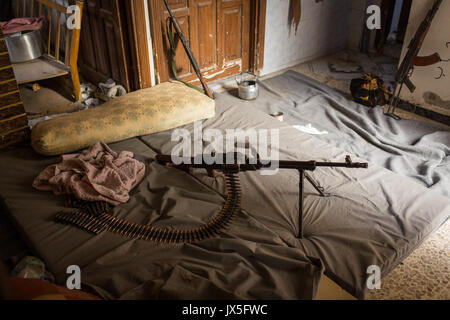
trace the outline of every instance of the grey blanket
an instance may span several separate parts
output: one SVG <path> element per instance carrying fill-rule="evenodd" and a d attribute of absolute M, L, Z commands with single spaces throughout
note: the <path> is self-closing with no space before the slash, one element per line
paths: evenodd
<path fill-rule="evenodd" d="M 322 199 L 308 183 L 305 187 L 304 239 L 298 239 L 298 173 L 283 169 L 275 176 L 263 176 L 256 172 L 240 173 L 240 178 L 243 192 L 242 209 L 226 232 L 217 237 L 194 244 L 166 246 L 105 232 L 95 236 L 77 228 L 56 223 L 52 219 L 59 210 L 66 210 L 63 199 L 50 193 L 34 190 L 30 183 L 44 167 L 57 162 L 57 158 L 45 158 L 34 153 L 31 148 L 21 148 L 0 155 L 0 168 L 6 168 L 0 176 L 0 195 L 13 221 L 36 254 L 43 259 L 61 284 L 65 284 L 67 266 L 78 265 L 82 270 L 82 283 L 95 289 L 103 298 L 144 299 L 164 298 L 195 299 L 233 298 L 242 299 L 308 299 L 313 298 L 323 271 L 343 288 L 359 298 L 365 297 L 368 266 L 379 265 L 383 277 L 404 259 L 432 232 L 448 218 L 450 211 L 450 200 L 405 177 L 371 163 L 369 169 L 353 170 L 325 167 L 311 173 L 332 196 Z M 155 153 L 170 153 L 176 142 L 171 141 L 171 130 L 109 145 L 116 152 L 127 150 L 133 152 L 138 160 L 146 164 L 146 177 L 131 193 L 129 201 L 115 208 L 112 215 L 136 223 L 147 224 L 157 227 L 194 228 L 211 220 L 223 205 L 226 192 L 223 176 L 211 179 L 203 170 L 195 170 L 189 174 L 174 168 L 166 168 L 154 162 Z M 203 122 L 203 127 L 224 130 L 231 128 L 280 130 L 280 159 L 343 161 L 347 152 L 302 132 L 226 95 L 218 95 L 216 102 L 216 116 Z M 184 127 L 193 132 L 193 124 Z M 363 160 L 354 156 L 355 161 Z"/>
<path fill-rule="evenodd" d="M 450 197 L 450 132 L 447 127 L 420 121 L 402 119 L 398 121 L 384 115 L 381 107 L 371 108 L 353 102 L 351 98 L 326 85 L 293 71 L 289 71 L 284 74 L 262 81 L 260 96 L 257 100 L 250 102 L 243 102 L 236 98 L 236 103 L 249 105 L 270 114 L 280 111 L 284 113 L 286 122 L 291 125 L 305 125 L 309 124 L 320 131 L 327 131 L 329 134 L 317 135 L 316 137 L 333 145 L 390 170 L 411 178 L 421 184 L 446 196 Z"/>

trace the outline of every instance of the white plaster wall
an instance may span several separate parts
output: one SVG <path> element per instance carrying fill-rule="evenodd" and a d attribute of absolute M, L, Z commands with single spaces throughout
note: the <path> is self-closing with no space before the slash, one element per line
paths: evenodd
<path fill-rule="evenodd" d="M 411 93 L 405 88 L 402 92 L 401 97 L 411 102 L 422 105 L 427 105 L 423 94 L 427 92 L 432 92 L 438 95 L 443 101 L 450 101 L 450 62 L 442 62 L 436 65 L 425 67 L 416 67 L 411 78 L 412 82 L 418 87 L 415 92 Z M 450 41 L 450 1 L 444 0 L 434 20 L 420 52 L 419 55 L 424 56 L 438 52 L 442 59 L 450 59 L 450 48 L 446 48 L 446 43 Z M 413 2 L 404 44 L 402 52 L 402 59 L 406 53 L 408 46 L 417 29 L 435 0 L 413 0 Z M 440 74 L 438 67 L 442 67 L 446 76 L 438 80 L 434 79 Z"/>
<path fill-rule="evenodd" d="M 347 43 L 348 25 L 350 8 L 352 0 L 324 0 L 318 3 L 314 0 L 302 0 L 302 15 L 296 36 L 293 26 L 288 26 L 289 0 L 268 0 L 267 3 L 264 66 L 261 74 L 263 75 L 290 67 L 308 60 L 335 52 L 346 47 Z"/>

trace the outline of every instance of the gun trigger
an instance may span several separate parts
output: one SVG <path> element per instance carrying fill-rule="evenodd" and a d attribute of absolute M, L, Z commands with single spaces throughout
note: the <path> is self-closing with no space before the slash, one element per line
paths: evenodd
<path fill-rule="evenodd" d="M 352 161 L 350 156 L 348 154 L 345 159 L 345 162 L 350 165 L 352 164 Z"/>
<path fill-rule="evenodd" d="M 416 87 L 410 80 L 409 78 L 405 78 L 404 83 L 410 91 L 412 94 L 415 91 Z"/>

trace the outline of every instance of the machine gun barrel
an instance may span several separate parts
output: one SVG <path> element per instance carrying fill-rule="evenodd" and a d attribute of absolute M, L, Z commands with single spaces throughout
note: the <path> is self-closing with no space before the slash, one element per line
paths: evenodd
<path fill-rule="evenodd" d="M 193 157 L 179 157 L 175 164 L 171 155 L 159 155 L 156 156 L 156 161 L 161 164 L 179 168 L 202 168 L 223 171 L 223 170 L 246 171 L 254 171 L 266 168 L 271 168 L 273 163 L 270 161 L 256 161 L 256 163 L 252 163 L 248 160 L 243 163 L 236 162 L 229 164 L 226 163 L 227 155 L 225 154 L 216 158 L 223 159 L 223 164 L 217 163 L 207 164 L 201 157 L 201 161 Z M 278 168 L 283 169 L 291 169 L 312 171 L 319 167 L 331 167 L 354 168 L 368 168 L 368 163 L 352 162 L 350 156 L 347 156 L 345 162 L 329 162 L 307 161 L 301 161 L 281 160 L 276 162 Z M 233 154 L 233 158 L 235 158 L 235 154 Z"/>
<path fill-rule="evenodd" d="M 332 167 L 355 168 L 368 168 L 368 163 L 353 163 L 349 157 L 346 159 L 350 159 L 350 161 L 342 162 L 328 162 L 306 161 L 287 161 L 283 160 L 279 161 L 279 169 L 301 169 L 313 171 L 317 167 Z"/>

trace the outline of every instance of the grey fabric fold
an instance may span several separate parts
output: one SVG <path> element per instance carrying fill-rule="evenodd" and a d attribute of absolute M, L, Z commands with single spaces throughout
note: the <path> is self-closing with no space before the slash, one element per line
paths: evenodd
<path fill-rule="evenodd" d="M 285 121 L 290 125 L 311 125 L 320 131 L 327 131 L 328 134 L 315 136 L 319 139 L 394 172 L 407 176 L 419 183 L 450 198 L 450 132 L 447 126 L 421 121 L 404 119 L 397 121 L 384 115 L 380 107 L 370 108 L 354 102 L 351 97 L 315 80 L 293 71 L 289 71 L 281 75 L 265 80 L 261 84 L 259 100 L 244 103 L 268 114 L 282 111 L 285 116 Z M 239 99 L 227 94 L 238 104 L 242 103 Z"/>

